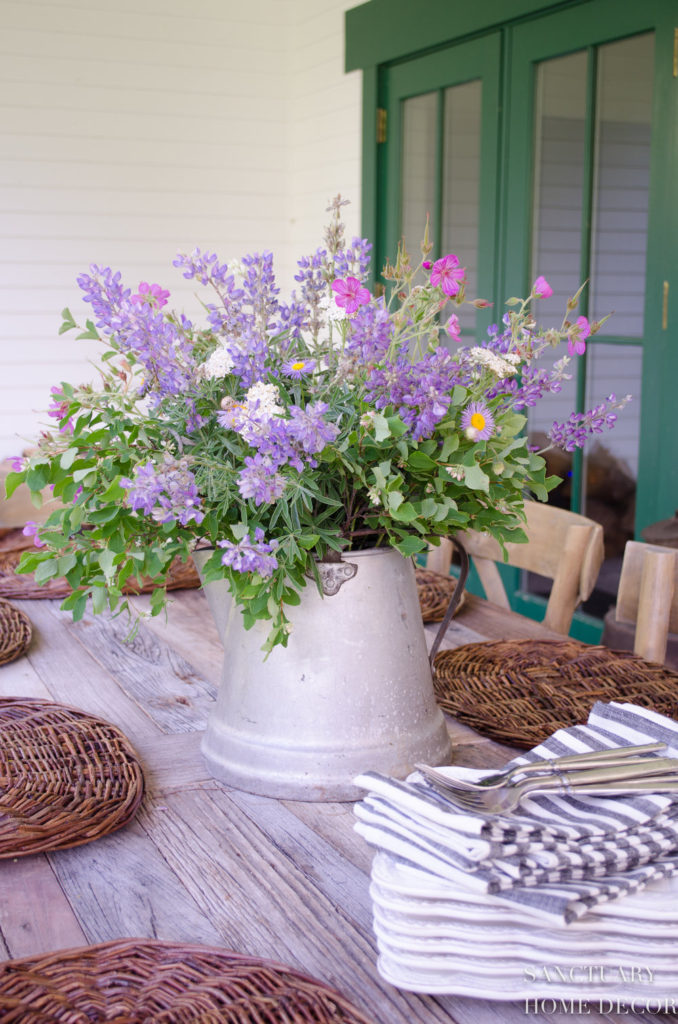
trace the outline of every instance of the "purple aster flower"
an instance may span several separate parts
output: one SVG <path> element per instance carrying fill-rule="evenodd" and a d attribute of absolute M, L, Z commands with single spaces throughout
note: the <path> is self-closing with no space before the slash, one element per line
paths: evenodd
<path fill-rule="evenodd" d="M 431 285 L 435 286 L 439 285 L 445 295 L 452 297 L 458 294 L 466 272 L 465 268 L 460 267 L 458 257 L 453 254 L 448 254 L 435 262 L 432 268 L 430 278 Z"/>
<path fill-rule="evenodd" d="M 246 538 L 237 543 L 226 540 L 218 541 L 218 546 L 225 550 L 221 558 L 222 564 L 242 573 L 249 572 L 257 573 L 264 578 L 270 577 L 278 565 L 274 552 L 278 545 L 277 540 L 273 539 L 266 543 L 263 530 L 257 526 L 254 531 L 253 539 Z"/>
<path fill-rule="evenodd" d="M 313 372 L 316 366 L 316 360 L 300 357 L 283 363 L 282 368 L 284 374 L 289 377 L 296 379 L 301 379 L 306 375 Z"/>
<path fill-rule="evenodd" d="M 479 401 L 470 403 L 462 413 L 461 420 L 461 426 L 471 440 L 476 442 L 489 439 L 494 431 L 494 417 L 485 403 Z"/>
<path fill-rule="evenodd" d="M 370 300 L 370 294 L 367 288 L 361 285 L 360 281 L 354 277 L 347 277 L 345 280 L 337 279 L 332 283 L 332 290 L 334 291 L 336 304 L 341 308 L 345 309 L 347 316 L 357 311 L 360 305 L 366 305 Z"/>

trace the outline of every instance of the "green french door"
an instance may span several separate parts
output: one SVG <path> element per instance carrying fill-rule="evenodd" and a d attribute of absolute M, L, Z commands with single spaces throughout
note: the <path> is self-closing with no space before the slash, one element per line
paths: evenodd
<path fill-rule="evenodd" d="M 551 499 L 604 523 L 608 558 L 603 572 L 601 600 L 573 631 L 586 640 L 598 639 L 607 590 L 612 600 L 624 541 L 678 508 L 678 449 L 673 396 L 678 375 L 678 308 L 676 195 L 678 90 L 674 54 L 676 5 L 665 0 L 648 0 L 642 6 L 613 0 L 595 0 L 504 26 L 491 34 L 381 69 L 380 102 L 387 110 L 389 131 L 379 153 L 378 224 L 382 258 L 392 253 L 401 236 L 415 256 L 425 213 L 429 212 L 438 252 L 454 251 L 469 269 L 469 291 L 494 301 L 493 311 L 472 312 L 463 325 L 469 342 L 500 316 L 506 296 L 525 294 L 539 273 L 554 287 L 554 297 L 539 303 L 538 319 L 561 323 L 567 298 L 588 280 L 578 312 L 594 320 L 613 314 L 570 367 L 573 377 L 555 401 L 542 402 L 530 417 L 529 429 L 535 444 L 542 445 L 553 420 L 563 421 L 571 410 L 585 411 L 612 393 L 633 395 L 614 431 L 603 434 L 585 457 L 550 455 L 553 470 L 565 481 Z M 540 581 L 513 575 L 509 582 L 517 610 L 541 617 Z"/>
<path fill-rule="evenodd" d="M 497 214 L 496 182 L 499 139 L 500 34 L 495 34 L 390 68 L 383 74 L 382 94 L 387 114 L 387 138 L 380 154 L 384 187 L 380 192 L 380 221 L 384 229 L 379 236 L 378 267 L 395 254 L 399 242 L 403 240 L 415 266 L 421 259 L 420 245 L 428 217 L 434 258 L 454 251 L 467 269 L 468 292 L 491 299 L 496 286 L 495 233 Z M 492 313 L 467 307 L 460 312 L 462 334 L 468 337 L 486 329 Z"/>

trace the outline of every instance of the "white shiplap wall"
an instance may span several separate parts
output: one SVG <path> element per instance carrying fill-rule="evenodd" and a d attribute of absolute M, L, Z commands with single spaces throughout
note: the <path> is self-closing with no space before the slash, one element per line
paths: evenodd
<path fill-rule="evenodd" d="M 359 223 L 360 139 L 360 80 L 343 72 L 343 12 L 351 4 L 342 0 L 251 0 L 245 5 L 227 0 L 118 0 L 113 7 L 104 0 L 1 0 L 0 7 L 0 416 L 0 457 L 18 452 L 37 435 L 52 382 L 93 379 L 97 344 L 56 336 L 63 306 L 86 316 L 74 278 L 93 262 L 116 267 L 132 287 L 142 280 L 159 281 L 172 290 L 172 303 L 194 315 L 198 307 L 191 287 L 171 265 L 176 249 L 197 246 L 216 250 L 225 259 L 251 251 L 274 250 L 283 289 L 291 283 L 295 257 L 318 244 L 328 198 L 339 191 L 355 199 L 347 218 L 353 231 Z"/>

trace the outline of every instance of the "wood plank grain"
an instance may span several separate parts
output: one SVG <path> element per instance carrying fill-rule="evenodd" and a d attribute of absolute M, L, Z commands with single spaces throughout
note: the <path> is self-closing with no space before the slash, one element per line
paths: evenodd
<path fill-rule="evenodd" d="M 145 627 L 160 637 L 189 662 L 199 673 L 215 687 L 219 685 L 224 656 L 224 652 L 204 592 L 196 589 L 170 592 L 166 615 L 162 614 L 145 620 Z M 150 595 L 140 595 L 130 599 L 136 609 L 148 615 L 150 611 Z"/>
<path fill-rule="evenodd" d="M 33 642 L 26 656 L 31 666 L 54 700 L 83 710 L 111 722 L 121 728 L 134 744 L 136 737 L 160 732 L 159 728 L 138 704 L 128 698 L 116 684 L 115 679 L 103 671 L 98 663 L 80 643 L 76 642 L 68 629 L 69 616 L 59 610 L 58 603 L 50 600 L 12 602 L 28 610 L 34 627 Z"/>
<path fill-rule="evenodd" d="M 87 943 L 85 935 L 45 855 L 36 855 L 9 860 L 4 860 L 0 866 L 0 930 L 5 942 L 5 956 L 14 958 Z"/>
<path fill-rule="evenodd" d="M 13 697 L 22 698 L 31 697 L 45 699 L 50 699 L 50 694 L 47 688 L 27 657 L 23 656 L 0 667 L 0 695 L 4 697 Z"/>
<path fill-rule="evenodd" d="M 233 948 L 292 964 L 335 986 L 372 1015 L 376 1024 L 443 1024 L 451 1019 L 432 999 L 398 992 L 381 981 L 376 971 L 375 940 L 366 928 L 358 926 L 313 885 L 300 869 L 276 849 L 259 827 L 235 804 L 226 791 L 196 791 L 168 796 L 167 811 L 161 814 L 148 807 L 142 822 L 198 905 Z"/>
<path fill-rule="evenodd" d="M 205 788 L 216 788 L 220 785 L 212 776 L 208 769 L 201 752 L 200 747 L 203 732 L 164 734 L 160 736 L 144 737 L 136 745 L 136 750 L 143 763 L 147 791 L 155 796 L 182 789 Z"/>
<path fill-rule="evenodd" d="M 86 615 L 81 622 L 68 625 L 68 630 L 115 680 L 124 693 L 137 702 L 164 732 L 181 732 L 204 728 L 207 718 L 216 698 L 216 688 L 197 673 L 195 669 L 164 640 L 141 624 L 135 637 L 129 638 L 129 624 L 122 618 L 114 618 L 103 614 L 96 616 Z"/>
<path fill-rule="evenodd" d="M 54 871 L 79 921 L 87 943 L 96 943 L 124 937 L 143 937 L 221 945 L 223 937 L 185 888 L 157 846 L 150 841 L 137 819 L 122 830 L 83 846 L 48 855 Z"/>

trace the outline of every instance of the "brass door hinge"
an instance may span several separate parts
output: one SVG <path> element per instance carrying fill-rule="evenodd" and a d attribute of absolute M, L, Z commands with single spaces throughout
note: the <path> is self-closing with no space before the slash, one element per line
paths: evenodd
<path fill-rule="evenodd" d="M 663 281 L 662 298 L 662 329 L 665 330 L 668 328 L 668 308 L 669 286 L 669 281 Z"/>
<path fill-rule="evenodd" d="M 678 28 L 674 28 L 674 35 L 673 58 L 673 78 L 678 77 Z"/>
<path fill-rule="evenodd" d="M 376 133 L 376 140 L 378 144 L 386 142 L 387 136 L 387 112 L 385 108 L 377 108 Z"/>

